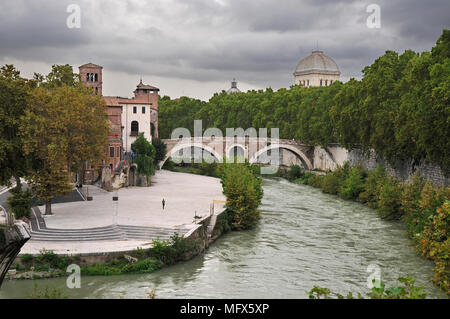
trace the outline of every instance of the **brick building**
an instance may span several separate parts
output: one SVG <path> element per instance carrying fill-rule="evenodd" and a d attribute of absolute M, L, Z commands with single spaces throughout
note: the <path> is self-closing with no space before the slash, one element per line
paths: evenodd
<path fill-rule="evenodd" d="M 106 152 L 107 156 L 104 165 L 110 167 L 112 171 L 120 164 L 124 157 L 124 152 L 130 152 L 132 144 L 140 133 L 144 133 L 144 137 L 151 143 L 153 137 L 158 137 L 158 95 L 159 89 L 153 86 L 143 84 L 142 79 L 137 86 L 133 98 L 103 96 L 107 106 L 107 112 L 111 127 L 110 133 L 108 136 L 108 146 Z M 94 94 L 102 95 L 102 67 L 96 64 L 88 63 L 79 67 L 79 72 L 82 83 L 89 87 L 92 87 Z M 88 172 L 87 177 L 93 173 Z"/>

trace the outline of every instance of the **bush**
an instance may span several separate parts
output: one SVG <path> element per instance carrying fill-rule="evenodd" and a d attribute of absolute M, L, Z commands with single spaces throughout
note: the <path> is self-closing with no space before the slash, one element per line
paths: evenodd
<path fill-rule="evenodd" d="M 403 195 L 402 193 L 401 202 L 402 206 L 401 208 L 404 215 L 413 214 L 420 210 L 419 203 L 421 196 L 422 189 L 425 185 L 425 179 L 421 177 L 419 173 L 415 172 L 411 178 L 404 186 Z"/>
<path fill-rule="evenodd" d="M 160 260 L 156 259 L 147 258 L 147 259 L 140 260 L 134 263 L 129 263 L 122 267 L 122 273 L 149 273 L 162 268 L 164 264 Z"/>
<path fill-rule="evenodd" d="M 444 290 L 450 298 L 450 201 L 446 201 L 441 207 L 437 208 L 435 213 L 430 218 L 428 223 L 418 237 L 418 248 L 424 257 L 434 260 L 436 265 L 434 272 L 434 282 Z"/>
<path fill-rule="evenodd" d="M 302 176 L 302 172 L 301 167 L 297 165 L 293 165 L 287 173 L 287 178 L 289 181 L 293 181 L 301 177 Z"/>
<path fill-rule="evenodd" d="M 134 161 L 138 166 L 138 174 L 146 174 L 148 183 L 151 175 L 153 175 L 155 170 L 154 166 L 156 150 L 154 146 L 148 142 L 143 133 L 141 133 L 136 140 L 132 143 L 131 147 L 133 151 L 137 154 Z"/>
<path fill-rule="evenodd" d="M 339 178 L 336 174 L 330 173 L 323 177 L 322 182 L 320 186 L 322 189 L 324 193 L 336 195 L 338 192 L 340 182 Z"/>
<path fill-rule="evenodd" d="M 164 241 L 154 240 L 152 243 L 153 247 L 148 250 L 148 256 L 155 259 L 160 260 L 163 264 L 170 265 L 175 263 L 183 259 L 183 255 L 194 247 L 194 244 L 189 242 L 186 238 L 181 237 L 177 234 L 174 234 L 169 241 Z"/>
<path fill-rule="evenodd" d="M 30 214 L 32 205 L 32 201 L 33 197 L 32 193 L 29 188 L 25 191 L 23 191 L 19 183 L 19 186 L 10 190 L 12 194 L 7 200 L 10 210 L 14 215 L 16 219 L 20 219 L 24 217 L 30 218 Z"/>
<path fill-rule="evenodd" d="M 162 168 L 165 169 L 169 170 L 170 171 L 174 171 L 175 169 L 175 164 L 172 160 L 171 158 L 168 158 L 164 164 Z"/>
<path fill-rule="evenodd" d="M 415 287 L 415 280 L 411 277 L 401 277 L 397 280 L 404 285 L 402 286 L 391 286 L 388 290 L 383 282 L 380 283 L 380 287 L 372 287 L 371 292 L 366 294 L 369 299 L 422 299 L 426 298 L 426 294 L 423 290 L 423 287 Z M 347 293 L 345 296 L 339 293 L 331 292 L 331 289 L 314 286 L 308 293 L 310 299 L 355 299 L 352 292 Z M 364 297 L 361 293 L 357 293 L 357 299 L 364 299 Z"/>
<path fill-rule="evenodd" d="M 153 138 L 152 141 L 152 145 L 154 146 L 155 150 L 155 162 L 157 163 L 165 159 L 165 158 L 167 151 L 167 145 L 164 143 L 163 143 L 161 139 L 157 138 Z"/>
<path fill-rule="evenodd" d="M 401 207 L 402 185 L 396 179 L 392 177 L 388 177 L 381 187 L 379 196 L 378 205 L 378 212 L 382 218 L 391 219 L 397 219 L 401 217 Z"/>
<path fill-rule="evenodd" d="M 419 203 L 421 198 L 421 194 L 424 187 L 426 183 L 424 179 L 416 172 L 408 182 L 404 185 L 404 189 L 401 198 L 401 208 L 404 220 L 407 226 L 408 230 L 408 234 L 410 237 L 414 237 L 414 234 L 420 232 L 423 228 L 419 224 L 423 224 L 424 220 L 422 218 L 423 213 L 420 207 Z"/>
<path fill-rule="evenodd" d="M 217 171 L 217 167 L 218 165 L 216 162 L 208 163 L 206 161 L 202 161 L 204 162 L 198 164 L 198 167 L 200 171 L 200 174 L 208 176 L 217 177 L 218 177 Z"/>
<path fill-rule="evenodd" d="M 381 190 L 381 188 L 385 181 L 387 177 L 386 171 L 382 165 L 378 165 L 376 169 L 369 171 L 365 180 L 364 187 L 364 191 L 359 194 L 359 199 L 368 206 L 372 208 L 378 208 L 378 201 Z"/>
<path fill-rule="evenodd" d="M 364 189 L 364 183 L 366 174 L 362 168 L 358 166 L 351 168 L 351 169 L 347 177 L 344 181 L 339 188 L 339 194 L 342 198 L 347 199 L 356 200 Z M 325 180 L 324 183 L 325 185 Z"/>
<path fill-rule="evenodd" d="M 221 179 L 224 194 L 226 197 L 226 207 L 234 213 L 233 228 L 237 230 L 241 230 L 248 229 L 255 226 L 260 217 L 260 213 L 257 209 L 263 196 L 263 192 L 260 179 L 256 177 L 248 163 L 243 164 L 224 164 L 223 173 Z"/>

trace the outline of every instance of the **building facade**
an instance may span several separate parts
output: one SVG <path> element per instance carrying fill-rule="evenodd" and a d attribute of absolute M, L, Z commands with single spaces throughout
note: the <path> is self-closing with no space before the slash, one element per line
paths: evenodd
<path fill-rule="evenodd" d="M 308 87 L 313 86 L 330 86 L 334 81 L 338 81 L 340 78 L 340 71 L 335 61 L 331 58 L 327 56 L 321 51 L 313 51 L 311 55 L 301 60 L 298 64 L 294 73 L 294 84 Z"/>
<path fill-rule="evenodd" d="M 95 94 L 102 95 L 102 71 L 103 67 L 92 63 L 88 63 L 83 65 L 79 67 L 79 73 L 81 80 L 83 83 L 85 85 L 92 88 L 92 89 Z"/>
<path fill-rule="evenodd" d="M 108 145 L 106 151 L 106 160 L 104 165 L 110 167 L 112 171 L 119 166 L 124 157 L 124 152 L 130 152 L 132 144 L 140 133 L 143 133 L 145 138 L 151 143 L 153 137 L 158 137 L 158 95 L 159 89 L 153 86 L 143 84 L 142 79 L 137 86 L 133 98 L 103 96 L 107 107 L 107 113 L 111 128 L 108 138 Z M 83 84 L 93 89 L 93 93 L 102 95 L 102 67 L 91 63 L 87 63 L 79 67 L 80 77 Z"/>

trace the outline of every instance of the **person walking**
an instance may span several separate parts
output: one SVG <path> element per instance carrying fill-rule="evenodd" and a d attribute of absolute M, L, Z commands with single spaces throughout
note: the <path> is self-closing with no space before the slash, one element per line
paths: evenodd
<path fill-rule="evenodd" d="M 163 197 L 162 202 L 162 207 L 164 211 L 165 205 L 165 200 Z"/>

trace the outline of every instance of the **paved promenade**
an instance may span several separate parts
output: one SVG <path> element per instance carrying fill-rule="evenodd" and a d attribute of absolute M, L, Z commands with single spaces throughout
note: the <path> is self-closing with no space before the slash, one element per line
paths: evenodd
<path fill-rule="evenodd" d="M 39 207 L 39 211 L 33 213 L 37 218 L 38 223 L 34 222 L 33 227 L 32 238 L 22 249 L 21 254 L 28 253 L 37 253 L 44 248 L 62 254 L 107 252 L 133 250 L 137 247 L 150 247 L 153 238 L 167 239 L 176 232 L 182 235 L 189 231 L 194 225 L 194 216 L 207 216 L 210 212 L 210 205 L 213 200 L 225 200 L 219 179 L 203 176 L 181 173 L 176 173 L 163 170 L 156 173 L 152 178 L 152 187 L 131 187 L 112 192 L 107 192 L 97 187 L 89 186 L 89 195 L 93 197 L 93 201 L 82 201 L 67 203 L 52 204 L 53 216 L 43 216 L 44 207 Z M 161 202 L 164 197 L 166 205 L 163 211 Z M 113 201 L 112 197 L 117 195 L 119 199 L 118 203 Z M 222 210 L 223 206 L 216 206 L 215 212 Z"/>

